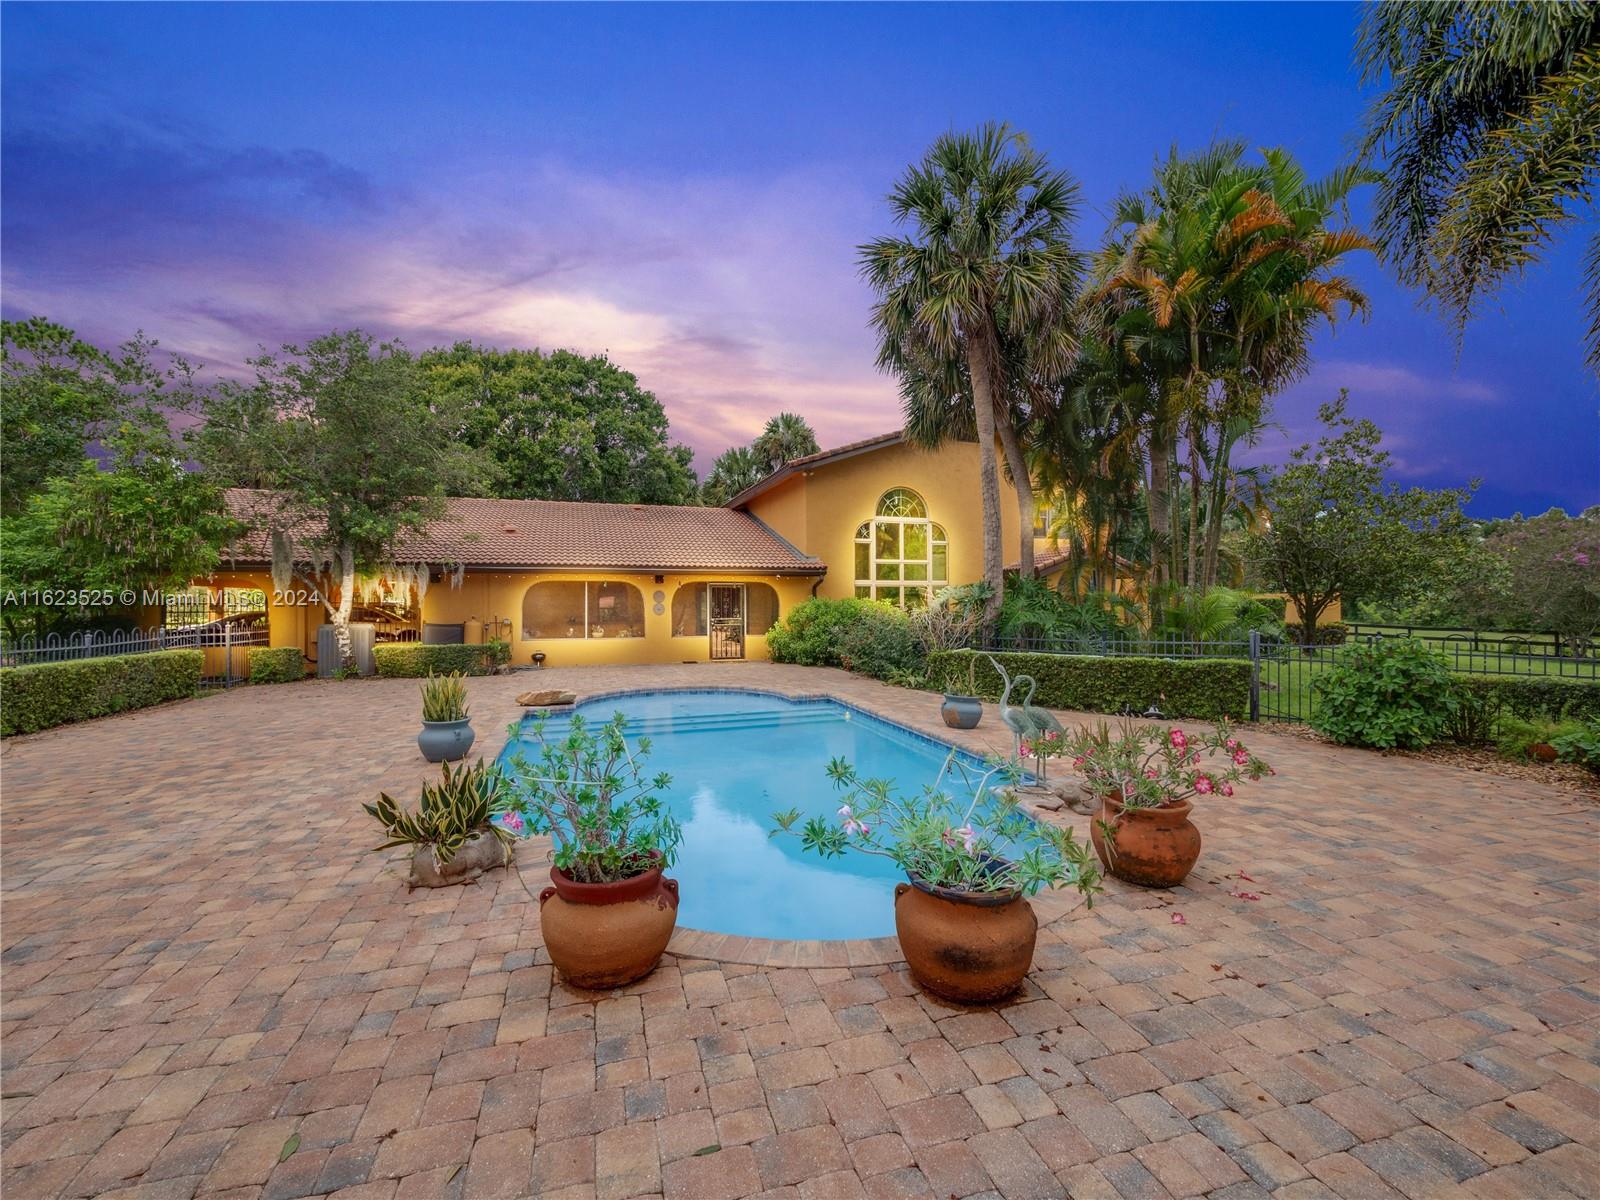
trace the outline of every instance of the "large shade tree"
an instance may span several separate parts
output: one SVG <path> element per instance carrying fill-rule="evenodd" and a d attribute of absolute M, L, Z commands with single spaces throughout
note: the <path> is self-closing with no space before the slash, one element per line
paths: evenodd
<path fill-rule="evenodd" d="M 421 530 L 443 513 L 445 496 L 481 489 L 488 470 L 482 455 L 457 439 L 464 416 L 430 388 L 415 358 L 399 343 L 379 343 L 362 331 L 336 332 L 253 359 L 254 383 L 222 385 L 201 396 L 193 449 L 215 477 L 231 485 L 267 489 L 256 496 L 250 520 L 271 537 L 274 586 L 287 591 L 291 582 L 316 595 L 336 633 L 342 665 L 352 662 L 350 615 L 359 573 L 395 565 L 425 572 L 429 564 L 395 564 L 396 545 L 404 532 Z"/>
<path fill-rule="evenodd" d="M 569 351 L 499 350 L 464 342 L 422 353 L 418 364 L 430 390 L 446 407 L 462 412 L 461 439 L 488 454 L 494 468 L 486 485 L 491 494 L 502 497 L 628 503 L 679 504 L 691 501 L 696 491 L 689 448 L 672 442 L 665 410 L 652 393 L 640 387 L 637 378 L 602 355 L 585 356 Z"/>
<path fill-rule="evenodd" d="M 193 368 L 179 357 L 158 368 L 155 343 L 138 336 L 113 354 L 102 353 L 52 322 L 36 319 L 7 327 L 8 355 L 27 346 L 42 353 L 9 358 L 4 400 L 8 429 L 4 466 L 13 504 L 0 516 L 0 592 L 8 633 L 42 633 L 104 620 L 118 611 L 154 603 L 153 597 L 177 589 L 212 571 L 236 527 L 213 480 L 189 468 L 168 413 L 187 406 L 200 391 Z"/>
<path fill-rule="evenodd" d="M 967 404 L 979 448 L 984 577 L 992 592 L 987 616 L 992 620 L 1004 591 L 996 446 L 1002 444 L 1017 497 L 1020 529 L 1019 559 L 1025 576 L 1032 573 L 1033 494 L 1013 407 L 1027 392 L 1029 372 L 1048 377 L 1066 370 L 1075 347 L 1067 319 L 1082 264 L 1068 237 L 1077 209 L 1078 187 L 1070 175 L 1054 170 L 1022 134 L 1003 124 L 987 124 L 975 132 L 942 134 L 889 195 L 890 213 L 906 234 L 867 241 L 858 251 L 862 274 L 877 294 L 871 318 L 879 336 L 878 364 L 898 377 L 907 408 L 909 428 L 931 442 L 966 424 Z"/>
<path fill-rule="evenodd" d="M 1366 82 L 1380 86 L 1366 118 L 1363 155 L 1383 168 L 1373 227 L 1388 260 L 1406 283 L 1425 287 L 1459 331 L 1502 284 L 1542 258 L 1563 228 L 1593 217 L 1595 179 L 1600 176 L 1600 5 L 1572 0 L 1452 0 L 1389 0 L 1367 5 L 1355 52 Z M 1600 372 L 1600 228 L 1590 227 L 1585 255 L 1589 365 Z"/>
<path fill-rule="evenodd" d="M 1333 602 L 1381 601 L 1405 594 L 1415 578 L 1427 574 L 1451 543 L 1468 537 L 1462 510 L 1473 489 L 1404 488 L 1390 479 L 1390 455 L 1381 448 L 1381 432 L 1372 421 L 1351 419 L 1347 414 L 1345 394 L 1318 411 L 1325 428 L 1323 436 L 1292 451 L 1288 465 L 1270 474 L 1263 491 L 1269 515 L 1250 539 L 1249 554 L 1268 583 L 1285 593 L 1298 608 L 1302 641 L 1314 642 L 1318 621 Z"/>

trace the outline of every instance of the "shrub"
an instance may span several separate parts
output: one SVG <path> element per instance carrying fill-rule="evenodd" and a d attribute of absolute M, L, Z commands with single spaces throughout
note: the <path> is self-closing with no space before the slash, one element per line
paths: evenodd
<path fill-rule="evenodd" d="M 1551 743 L 1557 751 L 1559 760 L 1583 765 L 1593 772 L 1600 774 L 1600 720 L 1591 719 L 1583 722 L 1571 722 L 1569 728 L 1553 736 Z"/>
<path fill-rule="evenodd" d="M 1524 718 L 1508 715 L 1502 717 L 1497 725 L 1494 739 L 1497 750 L 1502 757 L 1513 760 L 1521 760 L 1533 757 L 1532 748 L 1537 745 L 1550 745 L 1553 749 L 1557 740 L 1581 732 L 1583 727 L 1581 722 L 1539 716 Z"/>
<path fill-rule="evenodd" d="M 509 644 L 502 641 L 483 644 L 460 644 L 432 645 L 413 642 L 380 644 L 374 647 L 375 672 L 381 677 L 394 678 L 421 678 L 433 674 L 447 674 L 458 671 L 468 675 L 484 675 L 491 667 L 509 662 Z"/>
<path fill-rule="evenodd" d="M 1548 676 L 1498 676 L 1457 675 L 1452 686 L 1457 696 L 1471 695 L 1485 702 L 1493 700 L 1504 713 L 1524 719 L 1569 717 L 1580 720 L 1600 720 L 1600 682 Z"/>
<path fill-rule="evenodd" d="M 503 846 L 510 845 L 511 834 L 491 819 L 510 810 L 512 796 L 509 783 L 495 765 L 486 766 L 481 759 L 474 765 L 453 769 L 446 764 L 440 782 L 423 785 L 417 810 L 404 810 L 392 797 L 382 792 L 376 804 L 362 804 L 365 811 L 382 825 L 387 841 L 374 848 L 375 852 L 406 845 L 431 849 L 436 869 L 446 866 L 466 842 L 477 833 L 491 833 Z"/>
<path fill-rule="evenodd" d="M 925 668 L 925 650 L 911 619 L 902 610 L 881 602 L 854 598 L 817 599 L 798 604 L 768 635 L 768 651 L 774 662 L 813 666 L 837 666 L 881 679 L 920 679 Z"/>
<path fill-rule="evenodd" d="M 249 682 L 253 684 L 275 684 L 302 680 L 305 675 L 305 659 L 303 651 L 297 647 L 277 647 L 273 648 L 252 648 L 247 654 Z"/>
<path fill-rule="evenodd" d="M 10 668 L 0 671 L 0 734 L 30 733 L 68 723 L 193 696 L 198 689 L 203 659 L 201 650 L 168 650 L 149 653 L 74 660 Z"/>
<path fill-rule="evenodd" d="M 1471 746 L 1484 746 L 1494 739 L 1496 727 L 1501 719 L 1503 700 L 1498 693 L 1463 686 L 1463 681 L 1459 678 L 1451 685 L 1457 705 L 1451 717 L 1448 731 L 1451 739 L 1459 744 Z"/>
<path fill-rule="evenodd" d="M 1389 748 L 1420 748 L 1440 739 L 1449 729 L 1458 704 L 1448 668 L 1443 658 L 1412 639 L 1397 639 L 1346 648 L 1332 667 L 1313 682 L 1319 700 L 1311 720 L 1314 728 L 1342 744 Z"/>
<path fill-rule="evenodd" d="M 994 655 L 1012 675 L 1029 674 L 1039 683 L 1032 703 L 1047 707 L 1100 713 L 1143 712 L 1153 705 L 1167 716 L 1202 719 L 1241 718 L 1248 715 L 1251 665 L 1247 660 L 1214 658 L 1170 659 L 1006 652 Z M 977 695 L 992 702 L 1000 697 L 1000 678 L 985 657 L 969 650 L 929 655 L 928 673 L 938 687 L 966 693 L 970 675 Z M 1013 700 L 1020 703 L 1023 697 L 1013 692 Z"/>

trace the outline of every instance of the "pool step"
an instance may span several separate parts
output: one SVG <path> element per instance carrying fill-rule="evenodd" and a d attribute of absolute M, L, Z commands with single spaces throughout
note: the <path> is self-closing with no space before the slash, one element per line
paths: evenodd
<path fill-rule="evenodd" d="M 848 717 L 841 710 L 826 706 L 716 713 L 682 713 L 629 718 L 625 727 L 628 736 L 658 736 L 671 733 L 711 732 L 782 728 L 840 723 Z M 555 717 L 546 723 L 546 737 L 559 736 L 565 729 L 571 718 Z"/>

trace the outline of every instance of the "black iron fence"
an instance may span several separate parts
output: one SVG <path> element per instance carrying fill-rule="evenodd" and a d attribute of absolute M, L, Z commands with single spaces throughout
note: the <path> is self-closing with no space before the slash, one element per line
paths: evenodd
<path fill-rule="evenodd" d="M 1426 632 L 1379 631 L 1363 626 L 1359 632 L 1352 630 L 1343 644 L 1304 645 L 1252 632 L 1247 639 L 1210 641 L 1175 638 L 1141 638 L 1091 633 L 1033 638 L 995 638 L 984 646 L 990 650 L 1089 656 L 1131 656 L 1180 659 L 1227 658 L 1246 660 L 1252 664 L 1251 720 L 1303 722 L 1311 718 L 1316 696 L 1315 679 L 1338 661 L 1348 645 L 1411 637 L 1442 656 L 1452 672 L 1467 675 L 1565 678 L 1600 682 L 1600 658 L 1537 652 L 1524 644 L 1510 649 L 1494 639 L 1505 635 L 1483 635 L 1478 642 L 1448 634 L 1427 637 Z"/>
<path fill-rule="evenodd" d="M 12 667 L 179 649 L 198 649 L 202 651 L 201 687 L 229 687 L 248 679 L 248 655 L 250 648 L 270 645 L 266 629 L 238 628 L 233 623 L 217 622 L 190 628 L 155 628 L 142 630 L 85 631 L 65 635 L 25 636 L 18 638 L 0 636 L 0 667 Z"/>

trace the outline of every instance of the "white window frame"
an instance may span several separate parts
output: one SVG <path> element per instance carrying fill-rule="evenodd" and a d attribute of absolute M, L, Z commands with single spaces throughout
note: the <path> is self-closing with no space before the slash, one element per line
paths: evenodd
<path fill-rule="evenodd" d="M 895 589 L 899 594 L 898 606 L 906 608 L 905 593 L 914 588 L 923 592 L 925 604 L 931 604 L 933 593 L 948 585 L 949 543 L 945 527 L 926 516 L 901 516 L 875 515 L 857 528 L 852 547 L 852 567 L 855 567 L 855 546 L 867 546 L 867 578 L 855 578 L 855 595 L 879 600 L 879 590 Z M 877 549 L 877 529 L 885 525 L 899 526 L 897 542 L 903 557 L 879 559 Z M 921 526 L 925 532 L 925 555 L 921 558 L 903 558 L 906 526 Z M 881 510 L 887 497 L 894 492 L 906 492 L 916 497 L 925 514 L 929 511 L 925 499 L 912 489 L 897 487 L 886 490 L 876 507 Z M 904 567 L 918 564 L 926 566 L 926 579 L 908 581 L 904 576 Z M 880 562 L 900 568 L 900 574 L 894 580 L 877 578 Z M 944 547 L 945 577 L 936 577 L 934 564 L 936 547 Z"/>

